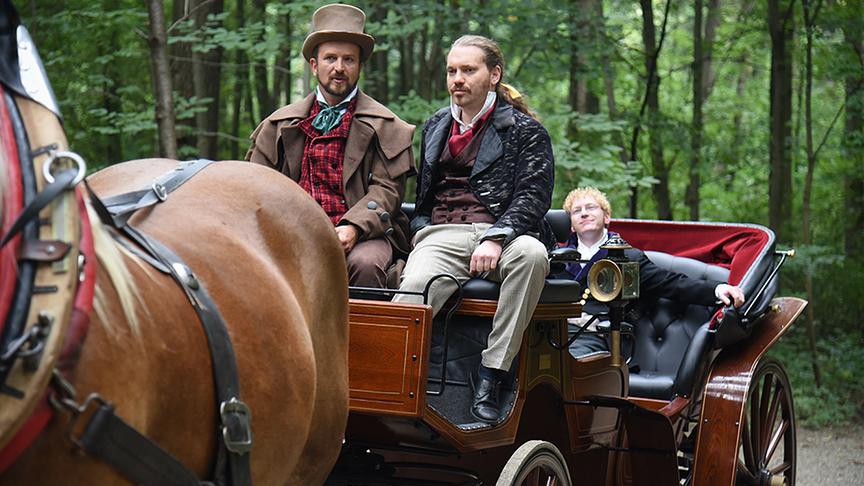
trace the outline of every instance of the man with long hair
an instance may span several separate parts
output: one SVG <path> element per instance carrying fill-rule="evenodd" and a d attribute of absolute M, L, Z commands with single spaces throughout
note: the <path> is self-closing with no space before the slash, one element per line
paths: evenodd
<path fill-rule="evenodd" d="M 503 83 L 504 59 L 496 42 L 482 36 L 466 35 L 454 41 L 447 58 L 447 82 L 452 104 L 436 112 L 426 123 L 422 131 L 420 173 L 418 177 L 416 205 L 411 225 L 415 246 L 402 275 L 401 290 L 422 291 L 430 278 L 441 273 L 451 273 L 463 282 L 476 275 L 501 283 L 499 302 L 475 382 L 472 412 L 477 419 L 491 422 L 499 419 L 498 397 L 500 385 L 520 347 L 523 333 L 529 322 L 540 296 L 548 269 L 547 250 L 555 243 L 552 231 L 544 217 L 551 204 L 554 170 L 552 147 L 547 131 L 528 109 L 521 95 L 513 88 Z M 446 279 L 437 279 L 430 289 L 429 300 L 436 314 L 456 288 L 456 283 Z M 417 301 L 415 296 L 397 295 L 395 301 Z"/>

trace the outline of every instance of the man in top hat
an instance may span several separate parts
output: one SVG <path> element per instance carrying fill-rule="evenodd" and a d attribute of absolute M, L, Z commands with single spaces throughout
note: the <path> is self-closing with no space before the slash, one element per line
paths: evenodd
<path fill-rule="evenodd" d="M 349 5 L 331 4 L 314 11 L 310 33 L 303 43 L 302 52 L 317 80 L 317 89 L 302 100 L 280 108 L 261 122 L 251 136 L 252 143 L 245 160 L 272 167 L 293 179 L 318 202 L 330 218 L 345 252 L 350 285 L 386 288 L 388 269 L 395 258 L 406 256 L 410 249 L 407 237 L 408 219 L 400 210 L 406 178 L 414 173 L 412 142 L 414 126 L 403 121 L 385 107 L 361 91 L 356 85 L 364 62 L 370 58 L 374 47 L 374 38 L 364 32 L 365 16 L 364 11 Z"/>

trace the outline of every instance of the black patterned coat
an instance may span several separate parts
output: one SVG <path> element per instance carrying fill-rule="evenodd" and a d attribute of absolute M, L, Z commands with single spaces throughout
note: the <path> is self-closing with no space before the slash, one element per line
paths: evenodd
<path fill-rule="evenodd" d="M 469 180 L 470 189 L 497 220 L 482 238 L 503 238 L 503 246 L 522 234 L 534 236 L 550 248 L 555 244 L 553 232 L 544 216 L 550 207 L 554 183 L 554 159 L 549 135 L 540 122 L 520 112 L 499 98 L 491 119 L 492 125 L 485 130 Z M 417 195 L 414 216 L 411 222 L 412 234 L 431 223 L 431 212 L 435 196 L 432 190 L 438 173 L 438 163 L 450 135 L 453 120 L 448 106 L 435 113 L 426 123 L 422 131 L 420 168 L 417 183 Z"/>

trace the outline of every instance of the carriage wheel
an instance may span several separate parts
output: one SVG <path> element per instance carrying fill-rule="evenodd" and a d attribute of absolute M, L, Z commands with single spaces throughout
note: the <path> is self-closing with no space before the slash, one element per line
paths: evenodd
<path fill-rule="evenodd" d="M 495 486 L 571 486 L 571 480 L 565 459 L 556 446 L 548 442 L 537 440 L 533 440 L 525 443 L 517 449 L 507 462 Z"/>
<path fill-rule="evenodd" d="M 759 486 L 794 486 L 796 466 L 796 431 L 791 390 L 786 372 L 780 363 L 771 359 L 760 362 L 752 379 L 745 408 L 738 451 L 738 459 L 736 475 L 736 485 Z"/>

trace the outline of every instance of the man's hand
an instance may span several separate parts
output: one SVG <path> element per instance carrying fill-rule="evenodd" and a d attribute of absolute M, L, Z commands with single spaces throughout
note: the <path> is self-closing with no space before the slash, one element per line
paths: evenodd
<path fill-rule="evenodd" d="M 352 250 L 358 239 L 358 232 L 356 227 L 351 224 L 335 226 L 336 233 L 346 255 Z"/>
<path fill-rule="evenodd" d="M 490 271 L 495 269 L 503 250 L 500 242 L 493 240 L 485 240 L 476 248 L 472 255 L 470 265 L 470 273 L 477 274 Z"/>
<path fill-rule="evenodd" d="M 729 305 L 734 302 L 734 307 L 739 307 L 744 304 L 745 297 L 743 292 L 739 287 L 726 284 L 720 284 L 715 289 L 715 296 L 722 301 L 725 305 Z"/>

